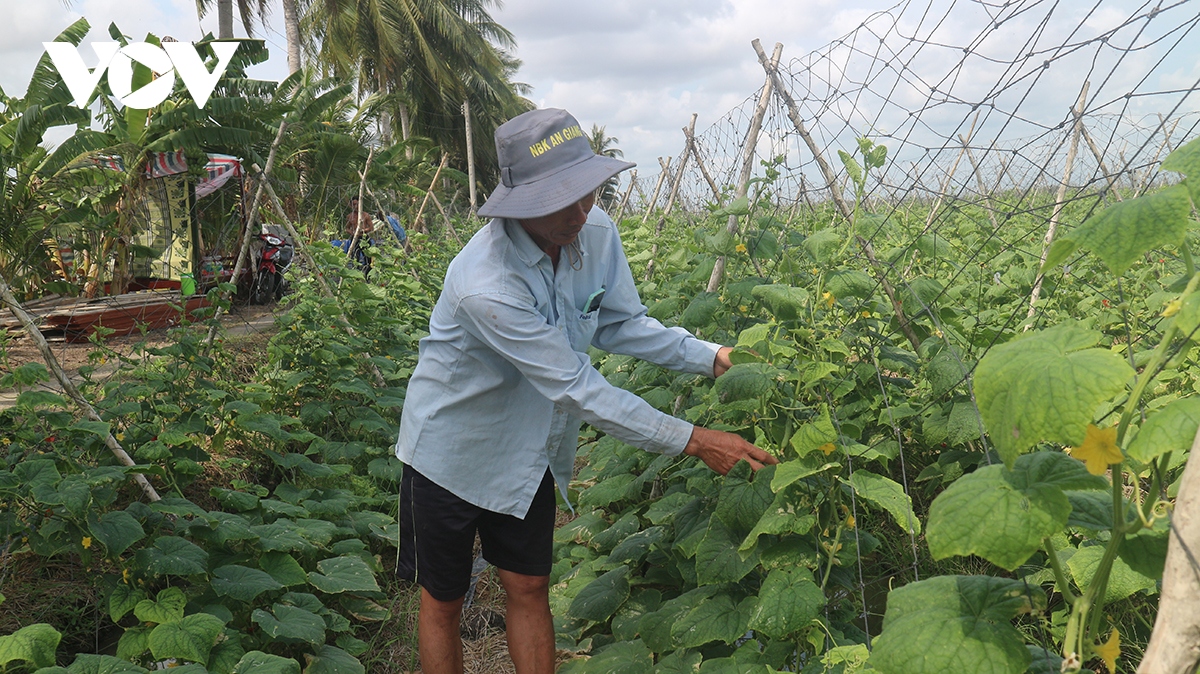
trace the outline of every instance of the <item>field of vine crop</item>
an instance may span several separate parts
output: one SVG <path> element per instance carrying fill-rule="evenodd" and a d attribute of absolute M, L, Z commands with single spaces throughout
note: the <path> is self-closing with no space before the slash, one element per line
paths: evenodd
<path fill-rule="evenodd" d="M 895 674 L 1133 671 L 1149 639 L 1159 605 L 1172 509 L 1200 419 L 1194 333 L 1200 328 L 1200 279 L 1194 263 L 1197 185 L 1200 140 L 1174 150 L 1160 168 L 1176 177 L 1142 195 L 1118 194 L 1090 212 L 1074 200 L 1061 213 L 1062 230 L 1041 265 L 1039 232 L 1025 246 L 999 240 L 975 205 L 866 200 L 862 188 L 887 151 L 866 141 L 841 159 L 857 193 L 850 219 L 790 214 L 773 199 L 779 169 L 768 166 L 747 197 L 704 212 L 621 224 L 626 250 L 651 316 L 736 348 L 733 369 L 717 380 L 675 374 L 628 357 L 594 352 L 594 364 L 609 379 L 677 417 L 740 433 L 782 461 L 755 474 L 743 463 L 722 478 L 692 458 L 651 455 L 585 429 L 569 518 L 556 532 L 551 598 L 563 673 L 881 672 Z M 91 604 L 71 621 L 19 622 L 0 641 L 0 671 L 137 672 L 167 661 L 195 673 L 408 671 L 418 667 L 410 642 L 411 594 L 390 577 L 397 537 L 395 502 L 400 466 L 391 454 L 406 386 L 445 266 L 457 247 L 417 233 L 410 252 L 380 248 L 369 280 L 329 246 L 313 247 L 319 269 L 294 272 L 294 290 L 272 336 L 247 350 L 204 343 L 204 324 L 174 330 L 172 344 L 125 355 L 117 376 L 82 382 L 102 421 L 81 420 L 65 397 L 38 387 L 49 376 L 42 363 L 3 361 L 2 387 L 22 390 L 15 407 L 0 412 L 0 590 L 0 601 L 28 608 L 38 569 L 66 567 L 92 590 Z M 110 436 L 135 458 L 135 467 L 118 465 L 106 444 Z M 949 213 L 935 233 L 923 233 L 933 207 Z M 726 260 L 718 291 L 705 291 L 719 256 Z M 1027 319 L 1030 291 L 1045 273 L 1036 314 Z M 1032 196 L 1030 212 L 1054 205 L 1054 195 Z M 160 498 L 150 498 L 132 476 L 144 476 Z"/>
<path fill-rule="evenodd" d="M 568 498 L 557 514 L 550 589 L 559 671 L 565 674 L 946 674 L 1192 673 L 1200 662 L 1200 457 L 1200 269 L 1200 128 L 1197 0 L 1160 4 L 903 1 L 859 19 L 847 5 L 825 31 L 857 26 L 807 54 L 752 40 L 738 71 L 752 93 L 718 117 L 701 107 L 684 129 L 680 152 L 608 180 L 596 198 L 615 219 L 650 316 L 732 348 L 732 368 L 718 379 L 674 373 L 620 354 L 590 353 L 600 374 L 673 416 L 742 435 L 780 460 L 756 473 L 743 462 L 721 477 L 694 458 L 646 453 L 585 426 Z M 18 96 L 0 91 L 0 674 L 136 674 L 169 667 L 188 674 L 410 674 L 420 670 L 416 588 L 396 578 L 400 463 L 392 454 L 409 381 L 448 263 L 483 223 L 471 214 L 498 177 L 491 132 L 532 105 L 499 28 L 478 3 L 447 3 L 431 46 L 451 52 L 418 60 L 395 50 L 425 39 L 380 15 L 376 2 L 307 3 L 286 39 L 296 50 L 283 83 L 252 76 L 270 56 L 263 40 L 246 40 L 227 58 L 208 35 L 194 54 L 222 70 L 205 104 L 183 86 L 149 110 L 130 108 L 98 63 L 85 106 L 44 53 Z M 477 572 L 462 625 L 469 674 L 511 672 L 497 573 Z M 180 318 L 174 328 L 72 344 L 97 312 L 148 306 Z M 296 246 L 285 295 L 247 291 L 277 286 L 255 235 L 271 230 Z M 622 149 L 602 124 L 629 124 L 625 109 L 614 119 L 587 119 L 594 153 L 642 157 L 667 139 Z M 647 62 L 644 81 L 691 105 L 708 87 Z M 242 303 L 278 299 L 269 329 L 225 330 L 254 313 Z M 162 69 L 136 59 L 112 72 L 157 89 Z M 141 42 L 100 18 L 113 40 L 168 57 L 153 31 Z M 56 41 L 82 47 L 94 22 L 74 15 Z M 196 312 L 166 306 L 196 287 L 208 295 Z M 353 262 L 328 240 L 367 246 L 372 261 Z"/>

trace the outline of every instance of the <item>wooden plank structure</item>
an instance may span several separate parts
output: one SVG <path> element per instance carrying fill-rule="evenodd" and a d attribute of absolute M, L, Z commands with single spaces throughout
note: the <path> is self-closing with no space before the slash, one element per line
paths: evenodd
<path fill-rule="evenodd" d="M 141 290 L 120 295 L 95 298 L 42 298 L 22 306 L 34 319 L 39 330 L 46 336 L 61 336 L 71 343 L 87 340 L 100 326 L 113 331 L 110 336 L 121 336 L 133 333 L 141 328 L 154 329 L 179 325 L 184 312 L 193 317 L 210 304 L 206 296 L 196 295 L 188 297 L 185 304 L 178 288 L 159 288 Z M 7 330 L 15 336 L 23 330 L 16 317 L 4 316 L 0 321 L 0 329 Z"/>

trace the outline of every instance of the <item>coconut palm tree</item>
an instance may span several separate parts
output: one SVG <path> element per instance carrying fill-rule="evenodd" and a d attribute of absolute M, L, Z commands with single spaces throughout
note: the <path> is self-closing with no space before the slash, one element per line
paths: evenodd
<path fill-rule="evenodd" d="M 233 31 L 234 19 L 233 13 L 235 0 L 197 0 L 197 9 L 200 18 L 204 18 L 212 8 L 216 7 L 218 18 L 218 39 L 234 39 Z M 255 20 L 265 24 L 270 8 L 270 0 L 236 0 L 237 9 L 247 35 L 253 37 Z"/>
<path fill-rule="evenodd" d="M 620 142 L 618 138 L 606 135 L 606 127 L 594 124 L 588 136 L 589 143 L 594 153 L 611 158 L 623 158 L 623 151 L 615 146 Z M 597 200 L 601 208 L 606 210 L 615 204 L 617 196 L 617 186 L 620 180 L 616 175 L 603 182 L 597 193 Z"/>
<path fill-rule="evenodd" d="M 460 109 L 464 100 L 470 101 L 477 133 L 476 143 L 481 166 L 489 165 L 494 127 L 530 106 L 521 96 L 523 90 L 509 81 L 516 62 L 502 50 L 515 46 L 512 34 L 493 20 L 488 11 L 494 0 L 327 0 L 307 3 L 300 25 L 312 64 L 324 74 L 354 81 L 360 97 L 375 91 L 387 97 L 387 107 L 399 121 L 401 139 L 424 135 L 460 157 L 465 153 L 464 122 Z M 390 125 L 384 124 L 383 139 L 390 140 Z"/>

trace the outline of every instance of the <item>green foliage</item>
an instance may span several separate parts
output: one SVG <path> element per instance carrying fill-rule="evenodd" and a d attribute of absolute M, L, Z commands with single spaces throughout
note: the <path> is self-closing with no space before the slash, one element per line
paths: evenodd
<path fill-rule="evenodd" d="M 35 668 L 52 666 L 55 660 L 55 651 L 61 638 L 60 632 L 45 624 L 35 624 L 24 627 L 10 635 L 0 636 L 0 666 L 7 668 L 11 662 L 23 662 Z"/>
<path fill-rule="evenodd" d="M 871 666 L 885 674 L 907 672 L 932 674 L 936 672 L 965 671 L 999 674 L 1020 674 L 1030 665 L 1031 658 L 1020 632 L 1008 623 L 1016 615 L 1043 610 L 1047 600 L 1041 589 L 1020 581 L 980 576 L 941 576 L 910 584 L 889 593 L 883 632 L 876 641 L 870 659 Z"/>
<path fill-rule="evenodd" d="M 1150 195 L 1111 206 L 1086 221 L 1068 237 L 1060 238 L 1052 247 L 1046 261 L 1046 268 L 1060 264 L 1078 248 L 1090 249 L 1103 260 L 1112 273 L 1121 275 L 1145 252 L 1168 244 L 1177 246 L 1182 243 L 1190 222 L 1191 206 L 1188 187 L 1177 184 Z"/>
<path fill-rule="evenodd" d="M 555 532 L 551 596 L 559 646 L 584 655 L 563 667 L 566 672 L 880 671 L 893 673 L 1058 671 L 1063 655 L 1090 653 L 1108 635 L 1108 621 L 1157 592 L 1170 515 L 1165 499 L 1196 433 L 1191 329 L 1200 321 L 1194 278 L 1157 282 L 1163 265 L 1143 261 L 1151 247 L 1187 244 L 1177 221 L 1180 190 L 1171 187 L 1100 212 L 1068 233 L 1070 249 L 1095 251 L 1100 261 L 1071 259 L 1071 277 L 1047 278 L 1038 325 L 1021 332 L 1037 258 L 986 239 L 969 204 L 951 204 L 944 228 L 928 231 L 928 211 L 867 214 L 867 178 L 886 163 L 886 150 L 866 141 L 841 159 L 856 191 L 855 214 L 781 223 L 771 192 L 773 163 L 747 199 L 714 211 L 712 224 L 623 231 L 631 261 L 656 265 L 641 289 L 654 317 L 736 347 L 731 370 L 714 382 L 618 356 L 595 355 L 594 365 L 609 381 L 695 423 L 738 433 L 781 460 L 756 474 L 743 462 L 722 479 L 692 457 L 651 455 L 589 432 L 572 492 L 579 516 Z M 251 383 L 235 377 L 231 354 L 182 330 L 166 348 L 144 349 L 111 384 L 86 383 L 104 422 L 78 424 L 57 396 L 28 391 L 0 418 L 12 443 L 0 451 L 0 533 L 16 553 L 75 560 L 95 574 L 112 621 L 126 626 L 115 657 L 83 656 L 71 667 L 139 671 L 163 656 L 225 672 L 359 672 L 367 623 L 387 615 L 377 575 L 395 543 L 394 495 L 401 470 L 391 453 L 405 389 L 451 247 L 416 233 L 409 256 L 378 248 L 370 281 L 330 245 L 311 246 L 323 278 L 340 280 L 327 298 L 316 276 L 296 274 L 293 295 Z M 346 89 L 325 82 L 297 92 L 294 171 L 332 179 L 363 162 L 358 126 L 344 123 Z M 166 498 L 142 504 L 98 436 L 115 433 Z M 229 483 L 196 482 L 213 465 L 236 465 L 228 449 L 251 450 L 253 471 Z M 0 385 L 30 387 L 47 378 L 43 367 L 9 370 Z M 1116 437 L 1101 460 L 1089 460 L 1089 424 Z M 884 271 L 850 249 L 869 225 Z M 863 615 L 881 613 L 882 594 L 871 581 L 886 575 L 891 582 L 881 635 Z M 728 254 L 727 279 L 715 293 L 705 290 L 717 254 Z M 1193 168 L 1194 143 L 1176 151 L 1167 162 L 1185 174 Z M 311 203 L 303 210 L 319 224 L 337 216 L 338 206 Z M 1123 272 L 1122 306 L 1108 306 L 1117 286 L 1108 266 Z M 723 226 L 731 214 L 755 228 L 731 236 Z M 988 254 L 983 266 L 965 262 L 964 248 Z M 902 307 L 912 336 L 901 330 L 893 301 Z"/>
<path fill-rule="evenodd" d="M 1105 482 L 1088 474 L 1080 462 L 1058 452 L 1038 452 L 1018 457 L 1012 470 L 1000 465 L 984 467 L 958 480 L 934 500 L 930 509 L 928 537 L 931 554 L 938 559 L 956 555 L 975 554 L 1009 570 L 1015 569 L 1026 561 L 1041 545 L 1043 539 L 1058 533 L 1066 526 L 1072 508 L 1064 490 L 1074 489 L 1105 488 Z"/>
<path fill-rule="evenodd" d="M 1119 393 L 1133 373 L 1127 362 L 1110 350 L 1092 347 L 1101 339 L 1101 334 L 1070 324 L 1063 324 L 990 349 L 975 370 L 975 393 L 980 413 L 1001 456 L 1010 468 L 1020 453 L 1044 441 L 1072 444 L 1082 443 L 1087 426 L 1094 420 L 1096 407 Z"/>

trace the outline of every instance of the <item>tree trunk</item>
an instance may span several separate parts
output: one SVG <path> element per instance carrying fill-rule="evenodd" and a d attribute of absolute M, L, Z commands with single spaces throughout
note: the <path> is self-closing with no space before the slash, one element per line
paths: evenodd
<path fill-rule="evenodd" d="M 218 39 L 230 39 L 234 38 L 233 25 L 234 21 L 233 16 L 233 0 L 217 0 L 218 20 Z"/>
<path fill-rule="evenodd" d="M 401 132 L 403 141 L 407 142 L 410 136 L 410 120 L 407 106 L 403 103 L 399 103 L 398 107 L 401 126 Z M 412 147 L 406 147 L 406 158 L 411 161 L 414 156 Z"/>
<path fill-rule="evenodd" d="M 299 14 L 297 6 L 297 0 L 282 0 L 288 56 L 289 72 L 293 74 L 300 70 L 302 66 L 301 57 L 301 43 L 299 25 Z"/>

